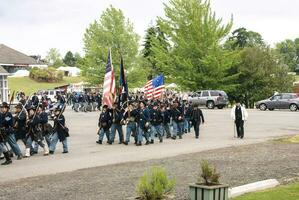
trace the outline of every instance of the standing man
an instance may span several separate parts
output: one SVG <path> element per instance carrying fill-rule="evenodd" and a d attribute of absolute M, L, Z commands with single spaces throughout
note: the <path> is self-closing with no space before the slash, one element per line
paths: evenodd
<path fill-rule="evenodd" d="M 171 136 L 170 129 L 169 125 L 170 126 L 171 115 L 170 111 L 170 107 L 167 105 L 162 105 L 161 108 L 161 113 L 163 120 L 162 126 L 163 128 L 163 136 L 166 132 L 166 138 L 170 138 Z"/>
<path fill-rule="evenodd" d="M 244 137 L 244 122 L 247 121 L 248 117 L 248 114 L 246 109 L 245 106 L 241 105 L 241 104 L 239 100 L 237 100 L 236 103 L 236 105 L 232 108 L 231 113 L 231 118 L 234 120 L 237 131 L 237 134 L 238 138 L 243 139 Z"/>
<path fill-rule="evenodd" d="M 198 106 L 194 106 L 193 111 L 192 109 L 191 120 L 194 127 L 196 139 L 200 138 L 199 137 L 200 125 L 201 123 L 204 124 L 204 117 L 202 111 L 199 107 L 199 104 Z"/>

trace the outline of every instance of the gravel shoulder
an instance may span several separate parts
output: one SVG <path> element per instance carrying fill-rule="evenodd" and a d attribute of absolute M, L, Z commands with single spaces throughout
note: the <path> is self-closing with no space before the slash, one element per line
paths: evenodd
<path fill-rule="evenodd" d="M 299 176 L 299 144 L 289 144 L 273 142 L 269 142 L 251 145 L 226 148 L 189 154 L 168 158 L 152 160 L 141 162 L 133 162 L 85 169 L 52 175 L 40 176 L 2 183 L 0 185 L 0 199 L 41 199 L 45 200 L 49 199 L 90 199 L 113 200 L 125 199 L 129 197 L 135 196 L 135 185 L 139 178 L 148 167 L 153 166 L 161 166 L 165 167 L 170 176 L 176 178 L 177 184 L 175 189 L 176 199 L 180 200 L 187 199 L 188 189 L 188 183 L 195 182 L 199 173 L 199 164 L 202 159 L 206 159 L 213 163 L 221 173 L 221 182 L 230 184 L 230 186 L 236 186 L 265 179 L 274 178 L 282 180 L 294 177 Z M 4 171 L 0 168 L 0 173 L 5 173 Z"/>

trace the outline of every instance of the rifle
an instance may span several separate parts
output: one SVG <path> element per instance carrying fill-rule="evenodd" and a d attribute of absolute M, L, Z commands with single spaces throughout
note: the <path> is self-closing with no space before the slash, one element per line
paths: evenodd
<path fill-rule="evenodd" d="M 31 119 L 31 120 L 35 120 L 34 119 L 36 116 L 38 109 L 38 108 L 40 104 L 38 104 L 33 116 Z M 32 131 L 32 126 L 30 126 L 29 130 L 26 136 L 26 139 Z"/>
<path fill-rule="evenodd" d="M 22 109 L 20 113 L 19 113 L 17 117 L 19 118 L 22 112 L 25 108 L 29 101 L 32 97 L 32 96 L 31 94 L 24 105 L 22 105 Z"/>

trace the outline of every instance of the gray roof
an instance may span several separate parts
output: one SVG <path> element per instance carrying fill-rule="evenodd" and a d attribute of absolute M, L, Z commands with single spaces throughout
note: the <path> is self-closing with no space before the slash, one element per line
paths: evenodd
<path fill-rule="evenodd" d="M 29 65 L 40 64 L 44 64 L 41 62 L 38 63 L 35 59 L 22 53 L 18 51 L 6 46 L 2 44 L 0 44 L 0 63 L 3 64 L 22 64 Z"/>
<path fill-rule="evenodd" d="M 9 74 L 1 65 L 0 68 L 0 75 L 9 75 Z"/>

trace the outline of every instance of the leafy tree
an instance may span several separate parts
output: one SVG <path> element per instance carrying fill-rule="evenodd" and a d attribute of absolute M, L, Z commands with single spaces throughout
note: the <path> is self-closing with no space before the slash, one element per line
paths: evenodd
<path fill-rule="evenodd" d="M 265 46 L 266 46 L 262 37 L 259 33 L 251 31 L 247 31 L 247 29 L 245 28 L 239 28 L 232 32 L 232 36 L 230 37 L 229 38 L 225 45 L 226 47 L 234 50 L 238 48 L 252 47 Z"/>
<path fill-rule="evenodd" d="M 272 51 L 268 48 L 254 47 L 246 47 L 241 51 L 240 56 L 240 63 L 238 67 L 239 77 L 237 82 L 239 86 L 236 91 L 235 95 L 236 99 L 241 97 L 245 104 L 250 107 L 253 107 L 255 102 L 268 97 L 272 95 L 274 91 L 283 92 L 290 92 L 292 89 L 292 84 L 295 78 L 289 75 L 288 74 L 289 68 L 280 61 L 278 56 Z"/>
<path fill-rule="evenodd" d="M 72 67 L 76 65 L 76 59 L 71 51 L 68 51 L 65 56 L 63 60 L 64 64 L 68 66 L 72 66 Z"/>
<path fill-rule="evenodd" d="M 286 40 L 277 44 L 276 47 L 277 52 L 280 54 L 285 64 L 287 64 L 290 68 L 290 70 L 295 71 L 298 73 L 299 73 L 299 38 L 296 38 L 294 41 L 289 39 Z"/>
<path fill-rule="evenodd" d="M 233 54 L 222 48 L 220 44 L 228 34 L 232 25 L 232 21 L 227 24 L 223 24 L 221 19 L 216 18 L 215 14 L 211 9 L 209 1 L 195 0 L 170 0 L 169 4 L 165 4 L 165 18 L 158 18 L 158 25 L 168 40 L 170 45 L 169 50 L 167 50 L 155 40 L 152 49 L 155 55 L 155 60 L 158 71 L 163 71 L 167 79 L 175 82 L 184 89 L 198 90 L 199 89 L 217 89 L 223 85 L 224 78 L 228 77 L 228 71 L 232 64 L 232 60 Z"/>
<path fill-rule="evenodd" d="M 51 48 L 48 52 L 46 57 L 45 60 L 47 64 L 54 67 L 58 67 L 63 65 L 62 58 L 61 60 L 61 55 L 58 50 L 59 49 L 53 48 Z"/>
<path fill-rule="evenodd" d="M 83 70 L 83 75 L 87 78 L 90 83 L 97 84 L 102 83 L 104 78 L 104 71 L 107 61 L 107 57 L 109 48 L 111 48 L 113 64 L 117 75 L 119 74 L 120 58 L 122 54 L 125 64 L 125 69 L 131 68 L 135 65 L 137 53 L 138 53 L 138 44 L 139 36 L 134 32 L 133 28 L 133 24 L 127 19 L 125 17 L 122 11 L 111 6 L 102 13 L 102 14 L 99 20 L 94 21 L 87 29 L 84 35 L 84 46 L 85 56 L 82 61 L 80 66 Z"/>

